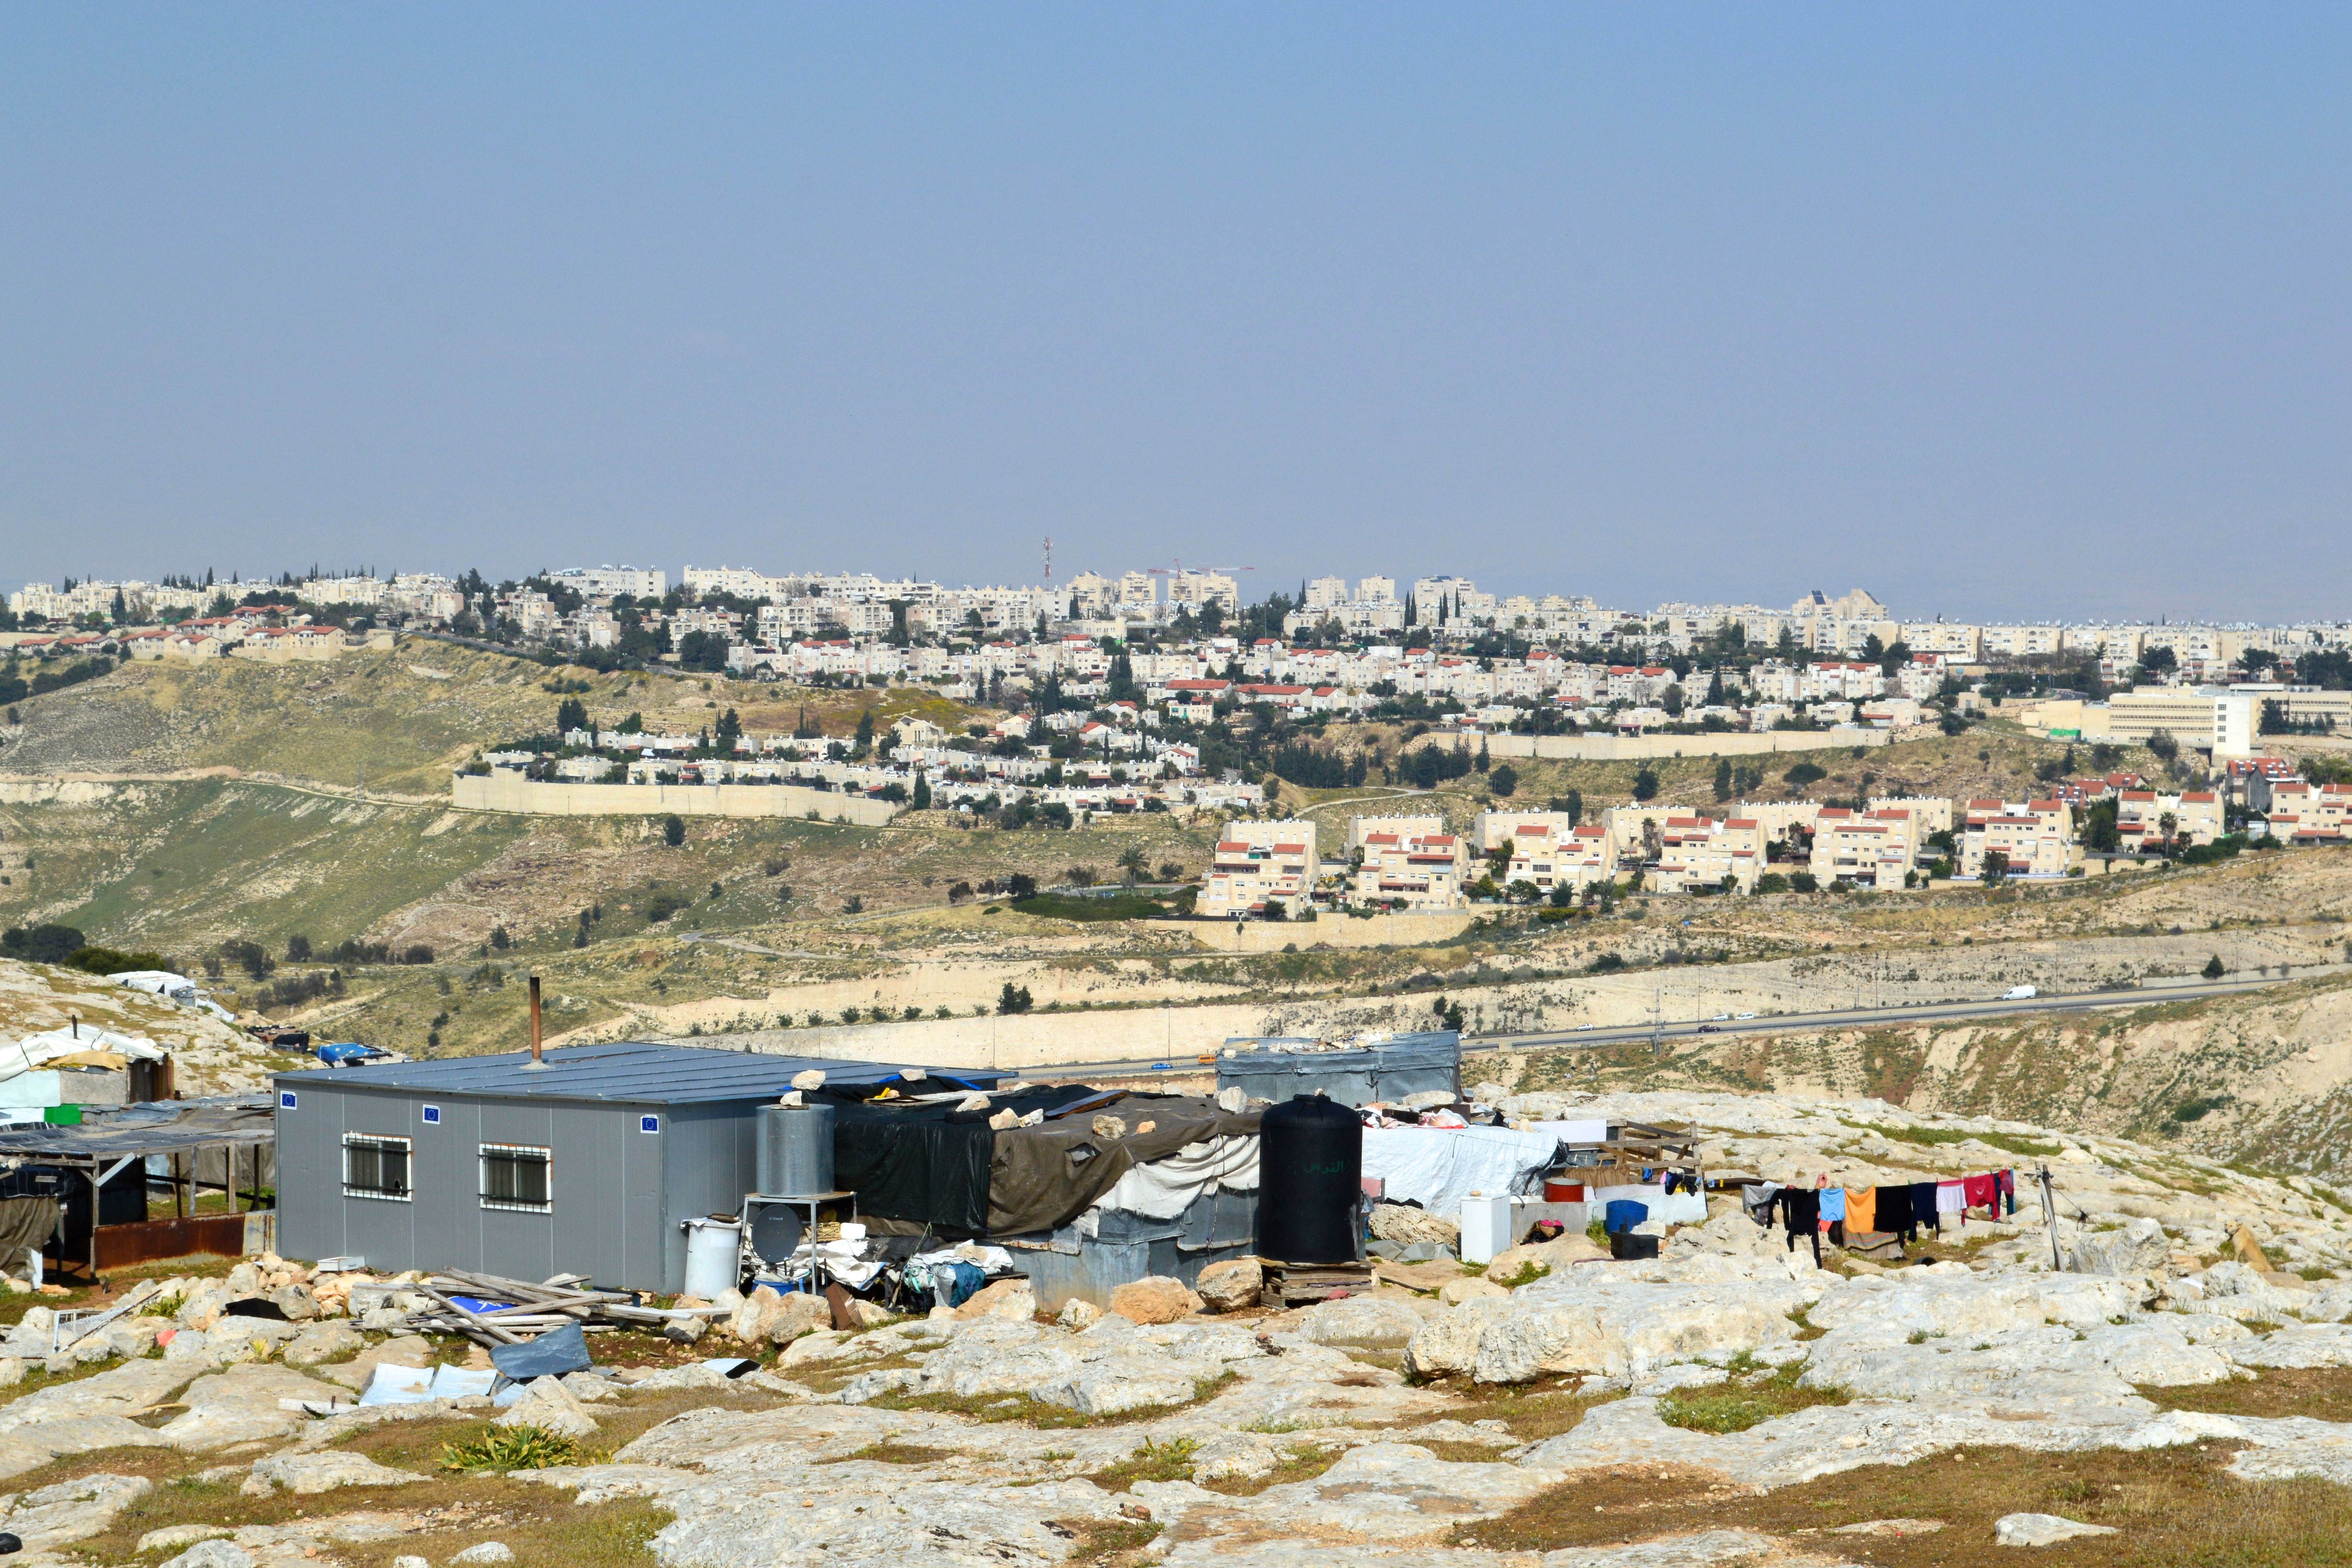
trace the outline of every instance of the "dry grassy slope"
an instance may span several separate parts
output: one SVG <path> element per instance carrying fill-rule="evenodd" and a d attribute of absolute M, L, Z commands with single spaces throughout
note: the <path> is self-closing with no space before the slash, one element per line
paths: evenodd
<path fill-rule="evenodd" d="M 1779 1036 L 1679 1047 L 1654 1062 L 1644 1050 L 1612 1053 L 1601 1077 L 1654 1087 L 1713 1085 L 1833 1097 L 1878 1096 L 1914 1110 L 1986 1115 L 2169 1144 L 2230 1162 L 2342 1177 L 2352 1157 L 2352 975 L 2292 983 L 2263 992 L 2092 1016 L 2037 1016 L 2012 1023 Z M 1555 1076 L 1582 1068 L 1556 1059 L 1547 1070 Z"/>
<path fill-rule="evenodd" d="M 210 1015 L 110 984 L 104 978 L 68 969 L 0 959 L 0 1041 L 67 1026 L 76 1016 L 83 1026 L 143 1037 L 175 1053 L 179 1089 L 189 1093 L 226 1092 L 260 1087 L 265 1072 L 295 1064 L 253 1046 L 247 1037 Z"/>
<path fill-rule="evenodd" d="M 2040 790 L 2034 769 L 2042 763 L 2064 760 L 2069 745 L 2007 731 L 1982 730 L 1950 738 L 1935 736 L 1854 752 L 1852 747 L 1729 760 L 1735 767 L 1760 769 L 1764 784 L 1750 798 L 1850 801 L 1857 794 L 1965 798 L 1982 795 L 2023 799 Z M 1572 788 L 1581 793 L 1588 813 L 1632 802 L 1636 776 L 1646 764 L 1659 780 L 1656 802 L 1718 809 L 1714 785 L 1717 759 L 1695 755 L 1644 763 L 1512 760 L 1517 789 L 1507 799 L 1494 798 L 1486 774 L 1473 773 L 1425 795 L 1371 785 L 1361 791 L 1305 790 L 1285 784 L 1284 798 L 1309 805 L 1360 797 L 1396 802 L 1383 809 L 1423 812 L 1441 809 L 1458 828 L 1486 807 L 1538 809 Z M 1390 757 L 1427 744 L 1452 745 L 1443 734 L 1408 740 L 1402 726 L 1375 724 L 1361 731 L 1337 726 L 1328 731 L 1330 748 L 1343 754 L 1372 745 Z M 2125 748 L 2117 767 L 2155 775 L 2161 767 L 2143 748 Z M 1785 782 L 1788 771 L 1801 762 L 1824 769 L 1825 778 L 1800 788 Z M 2091 768 L 2087 747 L 2074 750 L 2078 771 Z M 1705 737 L 1690 737 L 1693 748 L 1705 744 Z"/>
<path fill-rule="evenodd" d="M 14 773 L 143 773 L 219 767 L 350 786 L 364 773 L 369 787 L 429 795 L 446 793 L 447 772 L 488 744 L 548 727 L 563 695 L 577 694 L 599 723 L 611 728 L 633 711 L 658 729 L 690 733 L 714 722 L 727 705 L 756 733 L 790 729 L 803 710 L 833 733 L 846 734 L 868 706 L 881 723 L 912 711 L 952 726 L 969 717 L 967 710 L 924 690 L 813 691 L 703 676 L 646 673 L 603 675 L 410 637 L 393 650 L 314 664 L 267 665 L 232 659 L 212 664 L 142 663 L 127 666 L 101 680 L 25 701 L 23 732 L 0 752 L 0 769 Z M 575 694 L 549 689 L 557 685 L 586 687 Z"/>

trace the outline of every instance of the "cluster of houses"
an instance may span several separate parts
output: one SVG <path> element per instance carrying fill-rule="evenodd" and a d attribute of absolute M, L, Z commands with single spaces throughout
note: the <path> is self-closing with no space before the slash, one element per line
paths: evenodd
<path fill-rule="evenodd" d="M 919 716 L 900 719 L 870 755 L 858 755 L 848 741 L 782 735 L 738 735 L 716 756 L 707 736 L 573 730 L 562 735 L 562 754 L 502 750 L 481 756 L 480 765 L 540 778 L 584 784 L 793 784 L 896 802 L 923 800 L 937 810 L 990 813 L 1025 799 L 1038 811 L 1059 805 L 1076 822 L 1088 816 L 1156 812 L 1234 814 L 1257 811 L 1265 801 L 1263 787 L 1232 777 L 1208 778 L 1196 746 L 1154 733 L 1153 714 L 1119 703 L 1108 722 L 1073 712 L 1010 715 L 984 737 L 953 736 Z M 1075 760 L 1050 756 L 1048 740 L 1057 732 L 1068 732 L 1082 751 Z"/>
<path fill-rule="evenodd" d="M 1436 816 L 1355 817 L 1329 857 L 1321 853 L 1316 823 L 1305 820 L 1233 821 L 1224 826 L 1202 882 L 1197 912 L 1222 918 L 1291 918 L 1310 910 L 1452 910 L 1494 897 L 1566 905 L 1606 886 L 1659 893 L 1753 893 L 1790 884 L 1873 889 L 1925 886 L 1937 876 L 1962 881 L 2062 879 L 2080 872 L 2095 854 L 2163 854 L 2215 843 L 2238 821 L 2243 831 L 2298 846 L 2344 843 L 2352 822 L 2352 785 L 2312 784 L 2294 776 L 2282 759 L 2267 758 L 2231 772 L 2223 790 L 2157 791 L 2132 773 L 2066 781 L 2032 801 L 1880 796 L 1857 808 L 1801 800 L 1738 802 L 1712 813 L 1677 805 L 1633 805 L 1604 809 L 1594 821 L 1563 811 L 1486 811 L 1462 834 Z M 2113 852 L 2088 849 L 2082 836 L 2091 806 L 2112 801 L 2118 842 Z"/>

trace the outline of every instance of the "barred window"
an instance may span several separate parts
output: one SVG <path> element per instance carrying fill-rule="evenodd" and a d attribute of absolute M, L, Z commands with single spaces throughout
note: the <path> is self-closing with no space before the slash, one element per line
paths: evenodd
<path fill-rule="evenodd" d="M 346 1133 L 343 1140 L 343 1192 L 345 1196 L 405 1202 L 411 1199 L 411 1141 L 405 1137 Z"/>
<path fill-rule="evenodd" d="M 482 1208 L 545 1213 L 551 1211 L 551 1151 L 544 1147 L 485 1144 L 480 1146 L 481 1201 Z"/>

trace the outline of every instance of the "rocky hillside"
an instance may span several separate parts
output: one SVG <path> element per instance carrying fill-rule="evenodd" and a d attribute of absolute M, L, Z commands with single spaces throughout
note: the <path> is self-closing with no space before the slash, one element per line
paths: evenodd
<path fill-rule="evenodd" d="M 2155 1148 L 2263 1168 L 2352 1179 L 2346 1130 L 2352 1125 L 2352 976 L 2339 974 L 2216 998 L 2092 1014 L 2044 1014 L 1977 1024 L 1677 1043 L 1661 1058 L 1642 1048 L 1600 1061 L 1556 1054 L 1534 1059 L 1529 1082 L 1577 1080 L 1653 1085 L 1711 1085 L 1832 1097 L 1872 1094 L 1916 1110 L 2003 1116 L 2092 1133 L 2140 1138 Z"/>
<path fill-rule="evenodd" d="M 423 1561 L 656 1564 L 671 1568 L 818 1560 L 843 1568 L 1165 1563 L 1170 1568 L 1623 1568 L 1976 1564 L 2007 1560 L 2006 1546 L 2063 1541 L 2056 1562 L 2139 1567 L 2340 1563 L 2352 1547 L 2352 1217 L 2331 1185 L 2251 1177 L 2181 1150 L 2005 1121 L 1919 1114 L 1882 1102 L 1690 1092 L 1510 1094 L 1483 1088 L 1513 1119 L 1610 1115 L 1698 1128 L 1709 1164 L 1788 1182 L 1906 1180 L 2048 1163 L 2058 1193 L 2054 1237 L 2027 1182 L 2017 1215 L 1925 1237 L 1906 1264 L 1790 1248 L 1722 1196 L 1646 1261 L 1615 1262 L 1581 1235 L 1517 1249 L 1480 1272 L 1444 1261 L 1389 1268 L 1373 1292 L 1281 1312 L 1254 1304 L 1251 1264 L 1223 1264 L 1200 1298 L 1161 1280 L 1045 1321 L 1019 1280 L 911 1320 L 861 1306 L 845 1332 L 808 1297 L 722 1296 L 709 1326 L 592 1337 L 593 1369 L 535 1382 L 505 1411 L 478 1396 L 351 1409 L 379 1367 L 426 1368 L 467 1348 L 415 1331 L 415 1278 L 321 1277 L 278 1258 L 143 1286 L 131 1311 L 52 1354 L 48 1307 L 37 1307 L 0 1342 L 0 1525 L 36 1549 L 184 1568 Z M 262 1295 L 288 1321 L 231 1315 L 241 1295 Z M 713 1354 L 757 1362 L 731 1380 Z"/>
<path fill-rule="evenodd" d="M 102 977 L 57 966 L 0 960 L 0 1042 L 65 1026 L 77 1017 L 84 1029 L 105 1029 L 146 1037 L 174 1054 L 177 1088 L 189 1095 L 238 1092 L 264 1086 L 266 1073 L 299 1064 L 259 1047 L 236 1029 L 199 1010 L 110 984 Z"/>

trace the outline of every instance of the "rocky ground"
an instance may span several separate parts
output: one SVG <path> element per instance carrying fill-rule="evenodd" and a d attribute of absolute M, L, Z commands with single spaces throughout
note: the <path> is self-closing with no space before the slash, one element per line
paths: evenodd
<path fill-rule="evenodd" d="M 2352 1213 L 2332 1185 L 2251 1176 L 2189 1153 L 2004 1121 L 1911 1114 L 1880 1101 L 1808 1102 L 1727 1092 L 1504 1097 L 1512 1118 L 1604 1114 L 1698 1129 L 1712 1170 L 1854 1184 L 2016 1167 L 2018 1214 L 1927 1239 L 1901 1265 L 1788 1248 L 1725 1200 L 1664 1237 L 1656 1260 L 1615 1263 L 1582 1236 L 1513 1249 L 1480 1272 L 1445 1262 L 1385 1265 L 1377 1292 L 1281 1312 L 1256 1308 L 1247 1263 L 1204 1276 L 1199 1295 L 1160 1281 L 1045 1321 L 1023 1283 L 1000 1282 L 956 1310 L 835 1331 L 807 1299 L 730 1299 L 700 1334 L 595 1336 L 596 1371 L 532 1384 L 506 1409 L 480 1398 L 352 1410 L 376 1366 L 480 1360 L 471 1345 L 408 1332 L 409 1280 L 322 1276 L 265 1258 L 222 1278 L 152 1281 L 127 1314 L 56 1353 L 48 1309 L 37 1305 L 0 1342 L 0 1526 L 25 1540 L 28 1560 L 235 1568 L 265 1563 L 655 1563 L 683 1568 L 784 1561 L 852 1565 L 1160 1563 L 1177 1568 L 1306 1568 L 1342 1560 L 1401 1568 L 1536 1568 L 2002 1562 L 2024 1542 L 2064 1563 L 2318 1563 L 2352 1553 Z M 2031 1173 L 2047 1166 L 2056 1193 L 2058 1268 Z M 1443 1237 L 1443 1221 L 1400 1213 L 1383 1229 Z M 245 1297 L 265 1298 L 288 1321 L 229 1312 Z M 735 1378 L 701 1357 L 756 1358 Z"/>

